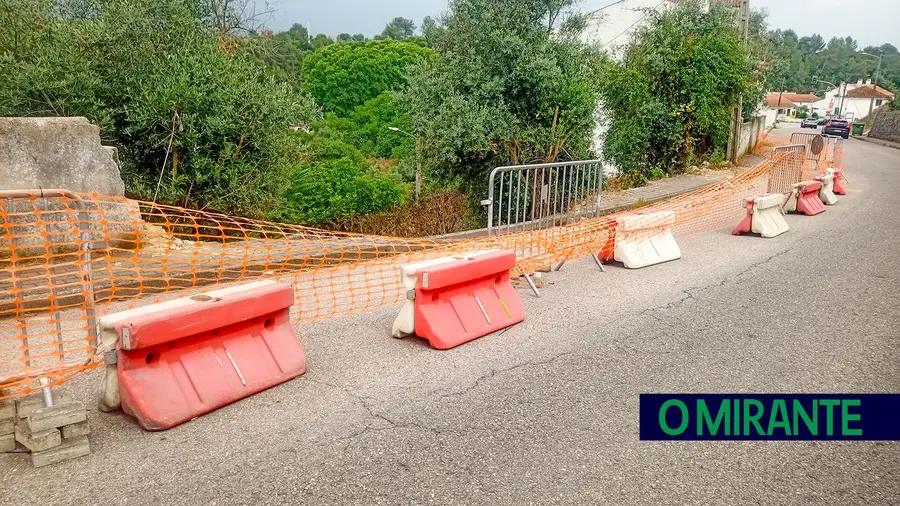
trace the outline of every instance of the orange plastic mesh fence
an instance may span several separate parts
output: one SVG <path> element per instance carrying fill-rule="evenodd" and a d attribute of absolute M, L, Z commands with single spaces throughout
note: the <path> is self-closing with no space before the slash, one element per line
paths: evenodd
<path fill-rule="evenodd" d="M 56 190 L 0 192 L 0 388 L 0 398 L 24 394 L 40 387 L 41 378 L 58 385 L 78 373 L 99 366 L 101 354 L 96 345 L 96 316 L 213 289 L 219 284 L 264 278 L 289 282 L 295 286 L 295 319 L 310 321 L 401 303 L 406 293 L 399 280 L 398 265 L 492 248 L 514 249 L 518 259 L 516 270 L 528 274 L 553 263 L 599 254 L 603 258 L 611 258 L 616 219 L 620 214 L 583 220 L 561 226 L 505 235 L 462 240 L 412 239 L 359 235 L 254 220 L 94 194 L 77 194 Z M 675 211 L 675 235 L 733 226 L 744 216 L 744 199 L 771 192 L 788 193 L 791 184 L 811 171 L 802 149 L 782 151 L 731 178 L 640 209 L 640 213 Z"/>

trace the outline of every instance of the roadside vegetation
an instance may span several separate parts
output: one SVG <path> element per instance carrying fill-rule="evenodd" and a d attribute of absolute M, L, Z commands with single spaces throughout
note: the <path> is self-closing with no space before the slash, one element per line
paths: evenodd
<path fill-rule="evenodd" d="M 603 21 L 583 14 L 576 0 L 450 0 L 446 14 L 420 23 L 395 17 L 374 38 L 362 34 L 312 35 L 300 24 L 274 34 L 249 0 L 0 0 L 0 116 L 84 116 L 100 126 L 103 142 L 118 147 L 128 196 L 175 205 L 335 229 L 404 235 L 452 232 L 478 224 L 489 171 L 499 165 L 566 161 L 601 156 L 622 173 L 619 184 L 633 185 L 684 171 L 686 167 L 723 158 L 731 110 L 743 93 L 748 118 L 767 89 L 810 84 L 814 67 L 825 80 L 850 79 L 839 72 L 866 73 L 871 62 L 864 59 L 842 71 L 834 62 L 857 51 L 852 40 L 821 41 L 766 29 L 764 15 L 754 14 L 749 44 L 740 40 L 732 11 L 715 5 L 708 14 L 690 2 L 651 13 L 627 46 L 588 44 L 590 26 Z M 884 44 L 886 82 L 900 80 L 900 55 Z M 422 198 L 415 202 L 415 179 L 420 166 L 423 186 Z"/>

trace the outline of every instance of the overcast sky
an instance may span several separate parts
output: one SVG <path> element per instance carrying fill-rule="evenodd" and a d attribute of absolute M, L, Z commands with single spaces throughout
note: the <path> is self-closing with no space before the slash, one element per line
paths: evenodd
<path fill-rule="evenodd" d="M 900 48 L 900 31 L 897 27 L 900 16 L 900 0 L 751 0 L 751 8 L 768 8 L 769 22 L 773 28 L 793 29 L 801 36 L 819 33 L 827 40 L 833 36 L 851 36 L 858 40 L 861 47 L 889 42 Z M 276 30 L 288 29 L 293 23 L 311 24 L 312 34 L 323 33 L 333 36 L 343 32 L 352 34 L 359 33 L 369 36 L 380 33 L 386 23 L 395 17 L 400 16 L 413 19 L 418 26 L 426 15 L 436 16 L 446 9 L 447 0 L 269 0 L 275 7 L 275 13 L 269 24 Z M 613 2 L 615 0 L 582 0 L 582 9 L 593 10 Z M 261 5 L 265 0 L 257 0 Z"/>

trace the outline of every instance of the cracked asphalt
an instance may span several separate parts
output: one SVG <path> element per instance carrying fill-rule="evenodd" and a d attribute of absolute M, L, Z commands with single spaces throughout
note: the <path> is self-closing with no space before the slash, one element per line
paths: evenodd
<path fill-rule="evenodd" d="M 725 229 L 681 238 L 682 260 L 635 271 L 612 266 L 601 274 L 590 259 L 567 263 L 561 272 L 549 274 L 540 300 L 521 290 L 527 314 L 525 323 L 445 352 L 431 350 L 421 340 L 389 338 L 396 307 L 298 327 L 310 363 L 307 375 L 166 432 L 144 433 L 126 416 L 90 411 L 92 455 L 35 471 L 25 455 L 0 455 L 0 505 L 348 504 L 651 504 L 900 504 L 900 443 L 708 442 L 642 442 L 638 440 L 638 394 L 649 392 L 883 392 L 900 393 L 900 259 L 900 151 L 850 140 L 846 143 L 849 195 L 817 217 L 787 216 L 792 230 L 779 238 L 734 237 Z M 67 389 L 92 407 L 100 377 L 91 373 L 72 382 Z"/>

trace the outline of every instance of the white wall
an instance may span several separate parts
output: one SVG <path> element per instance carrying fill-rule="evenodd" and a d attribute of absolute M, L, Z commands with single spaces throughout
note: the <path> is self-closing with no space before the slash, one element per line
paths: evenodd
<path fill-rule="evenodd" d="M 768 129 L 774 126 L 777 115 L 777 110 L 775 109 L 764 108 L 759 112 L 764 118 L 764 128 Z"/>
<path fill-rule="evenodd" d="M 650 9 L 657 7 L 662 10 L 669 4 L 665 2 L 660 6 L 660 0 L 625 0 L 600 11 L 590 22 L 584 34 L 585 42 L 602 44 L 607 49 L 611 49 L 615 46 L 628 44 L 632 34 L 640 25 L 639 21 L 644 15 L 643 9 Z M 595 1 L 583 3 L 584 10 L 591 10 L 613 2 L 608 0 L 594 7 Z"/>

